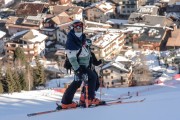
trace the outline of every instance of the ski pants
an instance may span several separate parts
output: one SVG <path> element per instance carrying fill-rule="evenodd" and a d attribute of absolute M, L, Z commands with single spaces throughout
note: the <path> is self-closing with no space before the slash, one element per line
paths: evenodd
<path fill-rule="evenodd" d="M 95 74 L 97 78 L 96 81 L 96 86 L 95 84 L 96 88 L 95 86 L 95 91 L 99 91 L 98 90 L 100 86 L 100 83 L 98 75 L 96 71 L 94 69 L 93 71 Z M 85 93 L 85 87 L 84 85 L 81 92 L 84 93 Z"/>
<path fill-rule="evenodd" d="M 93 71 L 96 75 L 97 76 L 96 83 L 95 91 L 99 91 L 98 90 L 100 86 L 99 78 L 97 73 L 94 69 Z"/>
<path fill-rule="evenodd" d="M 64 104 L 71 104 L 74 97 L 74 95 L 77 89 L 81 86 L 82 82 L 83 81 L 73 81 L 66 90 L 62 98 L 62 99 L 61 103 Z M 95 91 L 97 79 L 97 76 L 91 69 L 87 69 L 88 81 L 88 95 L 89 99 L 94 99 L 95 95 Z"/>

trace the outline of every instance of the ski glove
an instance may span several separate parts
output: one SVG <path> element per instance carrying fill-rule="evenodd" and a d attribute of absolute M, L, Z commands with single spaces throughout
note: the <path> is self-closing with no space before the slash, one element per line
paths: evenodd
<path fill-rule="evenodd" d="M 87 68 L 86 68 L 82 66 L 80 66 L 75 72 L 75 76 L 74 80 L 77 81 L 86 81 L 88 78 L 87 72 Z"/>

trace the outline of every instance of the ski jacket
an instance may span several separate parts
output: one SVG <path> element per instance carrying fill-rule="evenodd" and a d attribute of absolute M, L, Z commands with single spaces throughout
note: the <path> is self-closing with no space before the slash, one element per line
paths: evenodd
<path fill-rule="evenodd" d="M 90 52 L 86 47 L 85 42 L 86 44 L 86 38 L 85 34 L 81 34 L 83 35 L 79 38 L 74 34 L 74 30 L 72 30 L 68 33 L 67 37 L 66 48 L 66 53 L 70 63 L 71 63 L 73 69 L 76 70 L 80 67 L 80 65 L 87 67 L 89 66 L 90 56 Z M 78 57 L 77 59 L 77 55 L 80 50 L 81 48 L 81 51 Z"/>

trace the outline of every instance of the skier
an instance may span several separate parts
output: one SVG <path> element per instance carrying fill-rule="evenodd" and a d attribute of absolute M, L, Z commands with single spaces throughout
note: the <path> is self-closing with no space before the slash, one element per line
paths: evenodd
<path fill-rule="evenodd" d="M 91 48 L 92 42 L 90 39 L 87 39 L 86 42 L 87 47 L 89 50 L 91 54 L 89 63 L 89 67 L 88 65 L 89 69 L 90 69 L 94 72 L 97 77 L 96 81 L 96 85 L 95 90 L 96 91 L 99 89 L 100 85 L 100 84 L 99 80 L 98 75 L 95 69 L 95 66 L 100 66 L 98 65 L 102 64 L 103 59 L 102 61 L 102 59 L 98 60 L 97 59 L 94 53 L 92 52 L 90 46 Z M 85 95 L 84 97 L 85 93 L 84 95 L 85 91 L 85 87 L 83 86 L 81 93 L 80 100 L 80 104 L 84 104 L 85 100 Z"/>
<path fill-rule="evenodd" d="M 70 31 L 67 36 L 66 49 L 66 53 L 70 63 L 71 63 L 72 67 L 74 71 L 75 77 L 74 75 L 74 80 L 69 86 L 66 90 L 62 98 L 61 104 L 62 103 L 61 107 L 64 109 L 77 107 L 78 104 L 72 101 L 75 93 L 77 89 L 81 86 L 82 81 L 84 80 L 86 75 L 87 75 L 88 79 L 88 105 L 92 105 L 93 104 L 97 105 L 100 104 L 100 100 L 96 98 L 95 97 L 95 90 L 97 78 L 96 74 L 90 69 L 88 68 L 90 60 L 90 52 L 86 47 L 86 37 L 84 33 L 83 32 L 83 22 L 82 22 L 79 20 L 74 20 L 71 25 L 72 29 Z"/>

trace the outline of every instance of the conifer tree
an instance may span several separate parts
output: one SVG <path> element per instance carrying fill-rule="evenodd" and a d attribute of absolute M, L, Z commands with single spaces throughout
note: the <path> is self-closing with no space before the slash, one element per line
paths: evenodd
<path fill-rule="evenodd" d="M 35 60 L 36 62 L 36 67 L 34 71 L 34 87 L 41 85 L 44 85 L 45 83 L 45 76 L 44 69 L 40 62 L 39 63 L 39 59 L 37 56 Z"/>
<path fill-rule="evenodd" d="M 19 75 L 16 70 L 15 72 L 14 70 L 13 77 L 13 78 L 15 82 L 15 87 L 14 88 L 15 92 L 21 92 L 21 87 Z"/>
<path fill-rule="evenodd" d="M 4 92 L 3 87 L 3 85 L 1 81 L 0 82 L 0 94 Z"/>
<path fill-rule="evenodd" d="M 4 92 L 3 81 L 2 68 L 1 63 L 0 66 L 0 93 L 3 93 Z"/>
<path fill-rule="evenodd" d="M 10 93 L 13 93 L 14 91 L 15 84 L 12 74 L 12 72 L 9 66 L 8 67 L 6 71 L 6 78 L 8 91 L 6 92 Z"/>
<path fill-rule="evenodd" d="M 4 77 L 1 81 L 3 87 L 3 91 L 7 93 L 8 91 L 8 83 L 5 77 Z"/>
<path fill-rule="evenodd" d="M 15 61 L 19 64 L 18 65 L 24 64 L 23 65 L 26 63 L 26 57 L 22 48 L 18 47 L 15 49 L 14 56 Z"/>
<path fill-rule="evenodd" d="M 28 90 L 27 85 L 26 79 L 24 71 L 21 71 L 19 74 L 19 76 L 21 87 L 22 90 Z"/>

